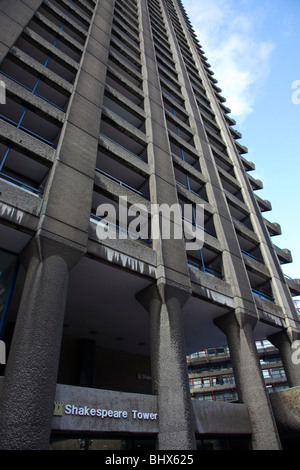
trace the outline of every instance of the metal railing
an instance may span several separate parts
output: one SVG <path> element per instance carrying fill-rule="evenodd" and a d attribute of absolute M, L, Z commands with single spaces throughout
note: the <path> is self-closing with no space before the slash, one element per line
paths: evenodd
<path fill-rule="evenodd" d="M 243 253 L 247 256 L 258 262 L 262 264 L 264 264 L 263 260 L 259 259 L 250 253 L 246 251 L 241 249 L 242 254 Z"/>
<path fill-rule="evenodd" d="M 190 186 L 189 182 L 188 180 L 187 185 L 177 180 L 175 180 L 177 184 L 178 184 L 189 191 L 190 192 L 205 201 L 208 202 L 208 198 L 207 197 L 196 192 L 191 189 Z M 187 177 L 188 179 L 188 176 Z"/>
<path fill-rule="evenodd" d="M 275 302 L 275 299 L 271 296 L 270 295 L 257 290 L 252 288 L 252 290 L 253 294 L 259 297 L 264 300 L 269 300 L 267 301 Z"/>
<path fill-rule="evenodd" d="M 150 197 L 133 187 L 113 176 L 109 174 L 98 168 L 96 168 L 96 171 L 102 174 L 112 180 L 116 182 L 121 186 L 123 186 L 128 189 L 136 193 L 149 200 L 150 198 Z"/>
<path fill-rule="evenodd" d="M 42 196 L 44 192 L 44 191 L 37 189 L 25 183 L 10 176 L 5 174 L 4 172 L 0 171 L 0 177 L 11 182 L 16 185 L 23 189 L 27 190 L 27 191 L 35 193 L 40 196 Z"/>
<path fill-rule="evenodd" d="M 54 148 L 56 148 L 56 144 L 55 144 L 52 142 L 37 134 L 21 125 L 22 122 L 26 112 L 28 108 L 26 107 L 20 119 L 19 123 L 17 123 L 14 121 L 1 114 L 0 113 L 0 118 L 1 118 L 6 121 L 15 126 L 16 126 L 16 128 L 21 130 L 27 133 L 49 145 L 53 147 Z"/>
<path fill-rule="evenodd" d="M 151 240 L 147 238 L 140 237 L 142 236 L 137 237 L 137 233 L 132 232 L 130 231 L 126 228 L 124 228 L 119 225 L 106 220 L 108 230 L 110 228 L 112 228 L 115 232 L 116 233 L 126 233 L 129 237 L 130 239 L 135 240 L 140 240 L 147 243 L 147 244 L 152 245 L 152 240 Z M 103 221 L 103 217 L 97 216 L 94 212 L 90 213 L 90 218 L 99 222 Z M 132 236 L 131 238 L 130 236 L 131 234 Z"/>
<path fill-rule="evenodd" d="M 100 132 L 98 134 L 107 139 L 121 148 L 128 152 L 135 157 L 143 161 L 144 161 L 141 157 L 131 151 L 117 142 L 106 135 Z"/>
<path fill-rule="evenodd" d="M 210 269 L 206 267 L 200 263 L 192 261 L 193 260 L 188 259 L 188 265 L 192 267 L 193 268 L 197 269 L 214 277 L 218 277 L 219 279 L 223 279 L 224 277 L 222 274 L 212 269 Z"/>
<path fill-rule="evenodd" d="M 36 84 L 34 88 L 32 89 L 20 82 L 11 76 L 7 74 L 2 71 L 0 71 L 2 75 L 6 76 L 8 78 L 24 88 L 45 101 L 58 109 L 65 113 L 66 111 L 62 108 L 57 105 L 53 102 L 44 97 L 36 92 Z"/>

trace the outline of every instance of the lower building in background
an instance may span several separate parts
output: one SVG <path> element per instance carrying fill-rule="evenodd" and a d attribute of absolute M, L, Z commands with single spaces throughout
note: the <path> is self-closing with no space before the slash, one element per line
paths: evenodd
<path fill-rule="evenodd" d="M 235 380 L 228 347 L 224 346 L 222 347 L 210 348 L 190 355 L 187 359 L 190 387 L 191 395 L 193 399 L 198 400 L 238 402 L 238 395 L 236 389 Z M 288 388 L 288 384 L 284 369 L 278 350 L 267 340 L 255 342 L 257 349 L 263 375 L 268 393 L 281 390 Z"/>

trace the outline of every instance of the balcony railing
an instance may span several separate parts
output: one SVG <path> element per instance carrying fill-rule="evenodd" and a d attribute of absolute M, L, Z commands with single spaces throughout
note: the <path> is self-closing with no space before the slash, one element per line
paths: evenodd
<path fill-rule="evenodd" d="M 175 180 L 179 185 L 186 189 L 193 194 L 207 202 L 208 202 L 208 198 L 204 195 L 202 195 L 192 190 L 189 183 L 188 179 L 188 175 L 187 177 L 187 185 L 177 180 Z"/>
<path fill-rule="evenodd" d="M 42 196 L 44 192 L 45 191 L 40 190 L 29 185 L 4 173 L 3 171 L 0 171 L 0 178 L 2 178 L 9 181 L 10 182 L 23 189 L 32 193 L 34 193 L 40 196 Z"/>
<path fill-rule="evenodd" d="M 253 294 L 261 298 L 261 299 L 270 301 L 274 303 L 275 301 L 275 299 L 271 296 L 268 294 L 262 292 L 255 289 L 252 289 Z"/>
<path fill-rule="evenodd" d="M 131 151 L 117 142 L 106 135 L 100 132 L 98 134 L 107 139 L 118 146 L 124 150 L 128 152 L 135 157 L 143 161 L 144 161 L 141 157 Z"/>
<path fill-rule="evenodd" d="M 262 264 L 264 264 L 263 260 L 260 259 L 256 257 L 250 253 L 246 251 L 241 249 L 241 252 L 247 256 L 258 262 Z"/>
<path fill-rule="evenodd" d="M 204 265 L 202 265 L 202 264 L 188 259 L 188 265 L 198 270 L 208 274 L 214 277 L 218 277 L 219 279 L 223 279 L 224 276 L 220 273 L 215 270 L 208 268 Z"/>
<path fill-rule="evenodd" d="M 32 89 L 11 76 L 1 71 L 1 74 L 5 76 L 11 80 L 24 88 L 32 93 L 45 101 L 51 105 L 55 107 L 61 111 L 65 113 L 66 111 L 62 108 L 53 102 L 41 95 L 36 92 L 37 86 L 40 83 L 41 79 L 39 78 L 36 83 L 34 87 Z"/>
<path fill-rule="evenodd" d="M 21 125 L 26 113 L 28 109 L 26 106 L 19 122 L 16 122 L 12 120 L 1 114 L 0 113 L 0 118 L 1 118 L 10 124 L 14 125 L 16 128 L 21 130 L 49 145 L 56 149 L 57 145 L 57 144 L 52 142 L 38 134 L 25 127 Z"/>
<path fill-rule="evenodd" d="M 148 244 L 148 245 L 152 245 L 152 240 L 142 237 L 141 236 L 137 237 L 138 234 L 130 231 L 126 228 L 120 226 L 120 225 L 112 223 L 112 222 L 105 220 L 106 225 L 108 229 L 112 228 L 112 231 L 116 233 L 117 234 L 124 233 L 130 237 L 127 238 L 134 240 L 139 240 Z M 105 218 L 96 215 L 94 212 L 90 213 L 90 218 L 98 222 L 100 222 Z"/>
<path fill-rule="evenodd" d="M 112 180 L 116 182 L 121 186 L 123 186 L 128 189 L 136 193 L 149 200 L 150 198 L 150 197 L 133 187 L 126 183 L 109 174 L 98 168 L 96 168 L 96 170 L 97 172 L 102 174 Z"/>

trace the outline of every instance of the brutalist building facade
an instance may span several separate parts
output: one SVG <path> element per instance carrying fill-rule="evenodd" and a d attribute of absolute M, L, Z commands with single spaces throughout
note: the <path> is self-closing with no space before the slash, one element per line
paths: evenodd
<path fill-rule="evenodd" d="M 299 292 L 299 282 L 284 277 L 280 264 L 291 261 L 290 251 L 274 246 L 272 237 L 280 234 L 280 226 L 264 217 L 271 204 L 256 195 L 262 184 L 250 175 L 255 166 L 245 156 L 247 149 L 237 141 L 242 136 L 233 128 L 235 124 L 180 0 L 16 0 L 1 3 L 0 208 L 1 316 L 0 445 L 1 449 L 114 448 L 196 449 L 210 442 L 212 447 L 229 446 L 279 450 L 286 435 L 296 435 L 299 424 L 294 407 L 300 381 L 297 347 L 299 320 L 291 297 Z M 202 403 L 191 400 L 185 356 L 216 345 L 228 344 L 238 393 L 238 403 Z M 270 340 L 279 351 L 290 388 L 267 396 L 254 341 Z M 201 244 L 192 240 L 201 229 Z M 161 229 L 168 226 L 170 237 Z"/>

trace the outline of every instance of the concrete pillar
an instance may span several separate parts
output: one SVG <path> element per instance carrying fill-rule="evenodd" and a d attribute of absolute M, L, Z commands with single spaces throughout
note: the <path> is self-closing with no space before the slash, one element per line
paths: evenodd
<path fill-rule="evenodd" d="M 266 390 L 253 334 L 253 328 L 255 327 L 257 320 L 254 316 L 233 312 L 219 318 L 215 321 L 216 325 L 224 332 L 227 338 L 237 390 L 240 401 L 247 405 L 250 420 L 252 428 L 252 446 L 254 450 L 277 450 L 281 449 L 281 445 L 268 395 Z"/>
<path fill-rule="evenodd" d="M 26 250 L 24 261 L 27 268 L 27 273 L 19 309 L 3 385 L 0 397 L 0 449 L 37 450 L 48 449 L 50 436 L 58 368 L 69 273 L 70 268 L 79 260 L 82 255 L 79 251 L 47 238 L 40 236 L 34 239 Z"/>
<path fill-rule="evenodd" d="M 266 338 L 279 350 L 280 355 L 286 375 L 288 383 L 290 387 L 299 386 L 300 384 L 300 375 L 299 352 L 300 344 L 299 337 L 299 333 L 289 328 Z"/>
<path fill-rule="evenodd" d="M 77 74 L 56 153 L 56 158 L 52 166 L 45 192 L 36 236 L 26 253 L 27 273 L 5 376 L 0 403 L 0 449 L 47 449 L 49 444 L 62 331 L 69 274 L 69 270 L 84 255 L 87 247 L 101 116 L 113 13 L 114 1 L 103 1 L 96 3 L 91 25 L 80 64 L 80 70 Z M 19 0 L 15 2 L 1 2 L 0 11 L 9 18 L 3 34 L 4 43 L 0 43 L 0 62 L 34 14 L 35 10 L 42 2 L 41 0 Z"/>
<path fill-rule="evenodd" d="M 188 450 L 195 449 L 195 437 L 193 423 L 191 401 L 188 380 L 185 346 L 182 321 L 181 310 L 189 295 L 185 291 L 166 284 L 157 284 L 145 289 L 136 297 L 149 313 L 150 321 L 151 353 L 151 358 L 153 393 L 158 395 L 159 430 L 158 439 L 158 450 Z"/>

